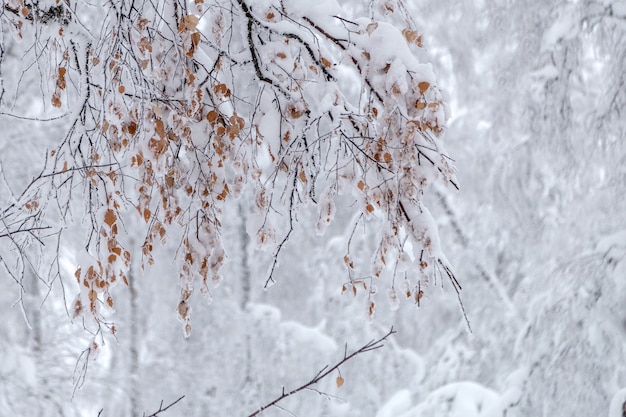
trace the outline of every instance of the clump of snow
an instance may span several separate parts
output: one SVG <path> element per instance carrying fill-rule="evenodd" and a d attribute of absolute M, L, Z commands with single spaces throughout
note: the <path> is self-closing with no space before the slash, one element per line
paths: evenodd
<path fill-rule="evenodd" d="M 288 1 L 283 1 L 282 4 L 288 15 L 293 16 L 302 16 L 310 18 L 314 20 L 323 21 L 328 20 L 328 16 L 338 15 L 342 15 L 342 9 L 335 0 L 327 0 L 305 1 L 290 0 Z"/>
<path fill-rule="evenodd" d="M 614 394 L 610 404 L 609 409 L 608 417 L 623 417 L 626 412 L 626 387 Z"/>
<path fill-rule="evenodd" d="M 321 352 L 326 354 L 330 354 L 334 352 L 338 349 L 338 346 L 334 339 L 325 334 L 323 330 L 324 323 L 316 327 L 310 327 L 294 321 L 286 321 L 280 324 L 281 332 L 285 338 L 298 345 L 307 346 L 311 349 L 317 352 Z"/>
<path fill-rule="evenodd" d="M 575 39 L 578 35 L 581 29 L 581 18 L 579 8 L 579 6 L 575 4 L 568 4 L 559 10 L 559 18 L 554 20 L 554 22 L 550 28 L 544 34 L 542 45 L 542 50 L 551 50 L 558 42 Z"/>
<path fill-rule="evenodd" d="M 508 409 L 518 397 L 511 389 L 502 395 L 493 390 L 475 382 L 466 381 L 448 384 L 433 391 L 422 401 L 417 406 L 412 406 L 412 396 L 410 390 L 401 390 L 383 405 L 375 417 L 429 417 L 433 416 L 442 417 L 503 417 Z M 512 376 L 514 385 L 525 373 L 521 372 Z M 608 417 L 619 417 L 611 415 Z"/>
<path fill-rule="evenodd" d="M 408 389 L 404 389 L 397 392 L 383 405 L 381 409 L 377 412 L 376 417 L 396 417 L 407 411 L 411 408 L 412 404 L 412 397 L 411 393 Z"/>
<path fill-rule="evenodd" d="M 272 322 L 277 322 L 281 320 L 281 314 L 280 310 L 276 307 L 267 304 L 253 303 L 249 303 L 247 307 L 251 318 L 255 321 L 268 320 Z"/>

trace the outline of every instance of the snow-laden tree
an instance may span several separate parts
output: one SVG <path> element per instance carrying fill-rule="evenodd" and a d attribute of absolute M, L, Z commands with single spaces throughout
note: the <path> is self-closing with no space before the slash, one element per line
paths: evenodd
<path fill-rule="evenodd" d="M 362 227 L 372 230 L 376 242 L 368 264 L 358 263 L 349 239 L 341 254 L 348 272 L 342 287 L 350 293 L 365 290 L 370 316 L 374 311 L 377 282 L 382 282 L 392 300 L 407 298 L 418 302 L 429 279 L 450 280 L 457 292 L 460 288 L 440 247 L 435 222 L 421 198 L 429 185 L 438 182 L 456 187 L 454 169 L 440 142 L 449 115 L 430 65 L 423 62 L 422 38 L 401 1 L 372 2 L 359 18 L 333 0 L 313 2 L 297 1 L 113 1 L 95 5 L 88 2 L 10 0 L 3 3 L 1 68 L 4 79 L 1 100 L 3 125 L 26 118 L 41 127 L 60 121 L 68 127 L 62 136 L 49 138 L 42 150 L 43 167 L 23 190 L 14 194 L 2 209 L 0 237 L 20 255 L 16 263 L 3 252 L 2 262 L 19 283 L 28 268 L 65 273 L 51 247 L 72 248 L 80 291 L 71 305 L 72 316 L 93 319 L 98 333 L 102 325 L 116 332 L 107 312 L 116 305 L 110 289 L 121 281 L 127 284 L 130 263 L 153 264 L 153 247 L 167 239 L 178 239 L 179 302 L 177 310 L 187 336 L 190 332 L 190 299 L 196 287 L 210 299 L 210 287 L 222 280 L 221 268 L 227 257 L 222 241 L 221 224 L 228 201 L 245 196 L 252 201 L 247 228 L 259 248 L 268 248 L 273 255 L 263 280 L 266 287 L 275 282 L 275 271 L 300 211 L 310 205 L 318 208 L 317 233 L 324 233 L 339 209 L 352 212 L 352 230 Z M 131 259 L 128 233 L 142 241 L 142 259 Z M 37 254 L 28 246 L 45 245 Z M 135 218 L 145 224 L 137 230 Z"/>
<path fill-rule="evenodd" d="M 406 404 L 407 415 L 540 415 L 565 416 L 577 414 L 606 416 L 609 410 L 623 405 L 622 388 L 626 386 L 624 310 L 623 231 L 626 226 L 624 191 L 624 129 L 626 17 L 623 1 L 589 1 L 555 2 L 432 2 L 419 8 L 428 19 L 417 21 L 424 28 L 443 87 L 450 92 L 453 120 L 445 137 L 454 148 L 458 166 L 464 176 L 462 196 L 443 192 L 433 206 L 445 214 L 440 217 L 442 239 L 459 275 L 472 284 L 463 295 L 474 333 L 468 335 L 452 321 L 445 305 L 432 316 L 423 308 L 421 316 L 430 324 L 421 328 L 424 357 L 429 377 L 420 385 L 407 385 L 412 395 Z M 403 405 L 401 395 L 388 405 Z"/>

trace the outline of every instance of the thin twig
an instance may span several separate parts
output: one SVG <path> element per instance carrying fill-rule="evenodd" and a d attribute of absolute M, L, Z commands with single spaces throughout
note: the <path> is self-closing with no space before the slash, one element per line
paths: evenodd
<path fill-rule="evenodd" d="M 168 405 L 164 408 L 163 407 L 163 402 L 162 400 L 158 410 L 152 414 L 148 415 L 150 416 L 145 416 L 145 414 L 144 413 L 144 417 L 155 417 L 162 412 L 167 410 L 176 404 L 180 401 L 186 396 L 184 395 L 183 395 L 176 400 Z"/>
<path fill-rule="evenodd" d="M 390 336 L 396 332 L 392 326 L 388 333 L 376 340 L 371 340 L 359 349 L 348 355 L 347 352 L 347 346 L 343 358 L 332 366 L 327 365 L 321 370 L 310 380 L 304 384 L 288 392 L 286 392 L 283 386 L 281 395 L 252 413 L 247 417 L 253 417 L 258 415 L 270 407 L 277 407 L 277 403 L 288 397 L 306 389 L 310 389 L 310 386 L 316 384 L 351 359 L 363 353 L 378 349 L 384 346 L 383 342 Z"/>

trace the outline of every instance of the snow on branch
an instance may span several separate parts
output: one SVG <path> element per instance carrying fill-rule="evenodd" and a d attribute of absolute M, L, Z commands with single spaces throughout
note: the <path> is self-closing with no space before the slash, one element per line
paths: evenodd
<path fill-rule="evenodd" d="M 0 66 L 16 65 L 23 72 L 16 84 L 23 90 L 36 84 L 47 114 L 38 123 L 61 115 L 67 126 L 64 137 L 49 140 L 43 170 L 12 205 L 1 212 L 7 229 L 0 234 L 13 237 L 19 224 L 27 225 L 40 240 L 43 234 L 35 228 L 79 226 L 85 231 L 84 252 L 74 274 L 80 289 L 71 307 L 75 317 L 88 317 L 102 324 L 116 305 L 110 290 L 119 283 L 126 283 L 131 262 L 152 265 L 154 246 L 182 233 L 177 254 L 179 303 L 177 311 L 187 337 L 191 331 L 191 298 L 198 289 L 210 301 L 212 288 L 222 281 L 221 269 L 227 258 L 220 233 L 225 210 L 234 199 L 245 198 L 253 200 L 249 231 L 257 246 L 273 253 L 265 280 L 267 288 L 276 281 L 275 272 L 299 214 L 307 206 L 317 207 L 316 233 L 323 235 L 338 213 L 349 213 L 368 235 L 379 241 L 367 260 L 354 258 L 349 242 L 345 249 L 347 287 L 359 288 L 367 281 L 368 314 L 373 317 L 376 280 L 395 291 L 398 281 L 406 298 L 418 303 L 431 278 L 448 278 L 460 289 L 441 248 L 435 222 L 421 198 L 433 182 L 457 187 L 453 160 L 447 154 L 441 141 L 449 114 L 430 64 L 423 62 L 422 38 L 400 1 L 371 2 L 368 18 L 351 15 L 334 0 L 312 3 L 293 0 L 147 1 L 111 1 L 98 8 L 85 2 L 58 2 L 56 14 L 70 17 L 61 25 L 32 20 L 35 12 L 16 0 L 8 2 L 0 22 L 13 36 L 12 42 L 27 52 L 21 62 L 5 53 Z M 143 234 L 141 254 L 132 257 L 128 249 L 129 229 Z M 29 48 L 34 42 L 48 47 Z M 20 117 L 17 106 L 10 116 Z"/>

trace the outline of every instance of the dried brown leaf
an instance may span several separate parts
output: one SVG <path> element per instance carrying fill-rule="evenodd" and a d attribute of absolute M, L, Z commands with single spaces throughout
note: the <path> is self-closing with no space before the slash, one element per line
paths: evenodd
<path fill-rule="evenodd" d="M 155 130 L 158 135 L 162 138 L 166 137 L 165 136 L 165 129 L 163 121 L 160 119 L 156 119 L 155 126 Z"/>
<path fill-rule="evenodd" d="M 110 228 L 116 222 L 117 218 L 116 214 L 115 213 L 112 209 L 108 209 L 105 214 L 104 219 L 105 224 L 107 224 Z"/>

